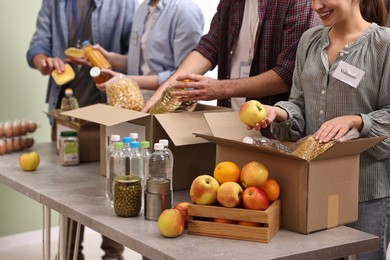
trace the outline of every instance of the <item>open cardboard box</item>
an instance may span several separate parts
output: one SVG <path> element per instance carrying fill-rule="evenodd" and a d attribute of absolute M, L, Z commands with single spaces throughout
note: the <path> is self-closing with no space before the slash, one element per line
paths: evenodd
<path fill-rule="evenodd" d="M 59 149 L 60 132 L 65 131 L 75 131 L 78 133 L 80 162 L 98 161 L 100 160 L 99 129 L 99 125 L 88 121 L 79 120 L 75 121 L 71 121 L 68 117 L 61 115 L 61 112 L 58 108 L 46 114 L 55 119 L 56 129 L 56 141 L 57 153 Z"/>
<path fill-rule="evenodd" d="M 224 112 L 219 114 L 212 113 L 204 114 L 213 135 L 194 134 L 216 144 L 216 152 L 215 165 L 222 161 L 233 161 L 241 167 L 246 163 L 253 160 L 263 163 L 268 168 L 270 176 L 279 182 L 281 189 L 281 226 L 286 229 L 306 234 L 317 231 L 353 222 L 358 219 L 358 193 L 359 171 L 359 154 L 385 139 L 385 137 L 367 138 L 358 139 L 337 143 L 323 153 L 310 161 L 305 160 L 293 155 L 281 152 L 272 148 L 260 147 L 241 142 L 245 136 L 255 135 L 259 136 L 258 132 L 253 130 L 248 131 L 240 120 L 237 112 Z"/>
<path fill-rule="evenodd" d="M 100 126 L 100 159 L 105 158 L 105 151 L 108 143 L 108 139 L 111 134 L 119 134 L 126 137 L 130 132 L 138 132 L 141 140 L 148 140 L 151 144 L 151 151 L 153 151 L 153 144 L 159 141 L 159 139 L 169 139 L 169 147 L 172 151 L 174 156 L 173 185 L 174 190 L 188 189 L 195 178 L 201 174 L 208 173 L 214 169 L 215 155 L 215 144 L 203 139 L 195 137 L 192 133 L 196 132 L 206 134 L 211 134 L 210 130 L 204 116 L 206 112 L 229 111 L 230 109 L 220 107 L 197 104 L 195 111 L 178 113 L 162 114 L 153 115 L 103 104 L 97 104 L 62 113 L 62 114 L 99 124 Z M 101 173 L 105 176 L 106 168 L 106 161 L 101 159 Z"/>

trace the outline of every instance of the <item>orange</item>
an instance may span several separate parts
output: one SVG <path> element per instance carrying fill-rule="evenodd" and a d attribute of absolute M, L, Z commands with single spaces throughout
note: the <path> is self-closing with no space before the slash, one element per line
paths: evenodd
<path fill-rule="evenodd" d="M 248 221 L 238 221 L 239 226 L 240 225 L 251 226 L 260 226 L 260 223 Z"/>
<path fill-rule="evenodd" d="M 240 174 L 240 169 L 237 164 L 234 163 L 230 161 L 224 161 L 222 162 L 221 162 L 215 167 L 214 172 L 214 177 L 219 183 L 220 184 L 231 181 L 232 182 L 239 182 Z"/>
<path fill-rule="evenodd" d="M 225 219 L 221 218 L 213 218 L 213 220 L 211 221 L 215 222 L 229 224 L 235 224 L 238 223 L 234 220 Z"/>
<path fill-rule="evenodd" d="M 276 201 L 278 198 L 280 194 L 280 187 L 278 183 L 275 179 L 269 178 L 268 178 L 264 185 L 263 184 L 262 188 L 266 193 L 267 194 L 270 201 Z"/>

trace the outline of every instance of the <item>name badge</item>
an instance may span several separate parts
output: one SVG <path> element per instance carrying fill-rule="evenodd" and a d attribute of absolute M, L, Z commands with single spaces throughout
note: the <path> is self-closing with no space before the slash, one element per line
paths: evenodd
<path fill-rule="evenodd" d="M 355 88 L 357 88 L 358 85 L 362 78 L 365 73 L 365 72 L 343 61 L 341 61 L 333 74 L 333 77 Z"/>
<path fill-rule="evenodd" d="M 240 65 L 239 72 L 239 76 L 240 78 L 244 78 L 249 77 L 250 72 L 251 64 L 250 64 L 247 62 L 241 62 Z"/>

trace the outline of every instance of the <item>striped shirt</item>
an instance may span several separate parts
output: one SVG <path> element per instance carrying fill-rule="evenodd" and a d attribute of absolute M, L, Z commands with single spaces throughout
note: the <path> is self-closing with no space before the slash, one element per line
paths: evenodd
<path fill-rule="evenodd" d="M 293 84 L 289 101 L 281 101 L 275 105 L 287 110 L 290 119 L 280 123 L 274 122 L 272 126 L 272 133 L 280 139 L 294 140 L 313 133 L 326 121 L 339 116 L 357 114 L 362 117 L 364 126 L 360 134 L 363 137 L 390 136 L 390 29 L 373 23 L 365 33 L 352 43 L 346 46 L 338 55 L 330 68 L 325 48 L 329 45 L 328 35 L 330 28 L 321 26 L 311 29 L 304 33 L 298 47 L 296 64 L 293 77 Z M 360 161 L 359 200 L 363 201 L 390 196 L 390 137 L 361 154 Z M 365 72 L 357 87 L 357 89 L 333 77 L 333 75 L 341 60 Z"/>

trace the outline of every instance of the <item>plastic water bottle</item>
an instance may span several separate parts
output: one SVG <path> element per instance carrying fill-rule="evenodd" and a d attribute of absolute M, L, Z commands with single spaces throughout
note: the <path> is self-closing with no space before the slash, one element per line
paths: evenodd
<path fill-rule="evenodd" d="M 113 153 L 114 149 L 114 143 L 119 142 L 120 142 L 120 135 L 111 135 L 109 141 L 109 143 L 106 149 L 106 185 L 105 189 L 106 193 L 106 196 L 109 200 L 109 191 L 111 190 L 111 186 L 108 184 L 110 183 L 109 178 L 110 165 L 109 163 L 111 154 Z"/>
<path fill-rule="evenodd" d="M 161 139 L 160 138 L 159 143 L 162 143 L 164 146 L 163 151 L 167 153 L 170 159 L 170 175 L 173 176 L 173 172 L 174 158 L 172 151 L 169 148 L 169 143 L 168 139 Z"/>
<path fill-rule="evenodd" d="M 123 175 L 125 175 L 125 155 L 123 151 L 123 142 L 117 142 L 115 143 L 114 144 L 114 150 L 111 155 L 110 157 L 109 164 L 109 169 L 107 178 L 108 182 L 107 186 L 109 187 L 108 194 L 108 195 L 110 202 L 111 207 L 113 207 L 114 197 L 113 190 L 113 186 L 115 177 Z"/>
<path fill-rule="evenodd" d="M 149 173 L 149 159 L 151 155 L 150 148 L 150 142 L 148 141 L 142 141 L 140 142 L 141 154 L 141 159 L 142 167 L 141 165 L 142 177 L 142 186 L 145 187 L 146 181 L 146 179 Z"/>
<path fill-rule="evenodd" d="M 131 149 L 130 144 L 132 140 L 131 137 L 125 136 L 122 138 L 123 146 L 123 152 L 125 156 L 125 175 L 130 175 L 130 157 Z"/>
<path fill-rule="evenodd" d="M 140 143 L 137 141 L 132 141 L 130 144 L 130 153 L 128 154 L 129 158 L 129 165 L 130 163 L 129 170 L 129 175 L 132 176 L 142 177 L 141 158 Z"/>
<path fill-rule="evenodd" d="M 146 219 L 151 220 L 157 220 L 162 211 L 172 207 L 172 176 L 170 170 L 170 159 L 167 153 L 163 149 L 163 144 L 159 143 L 154 143 L 154 151 L 151 155 L 149 159 L 149 173 L 147 177 L 146 183 L 145 194 L 145 209 L 144 214 Z"/>

